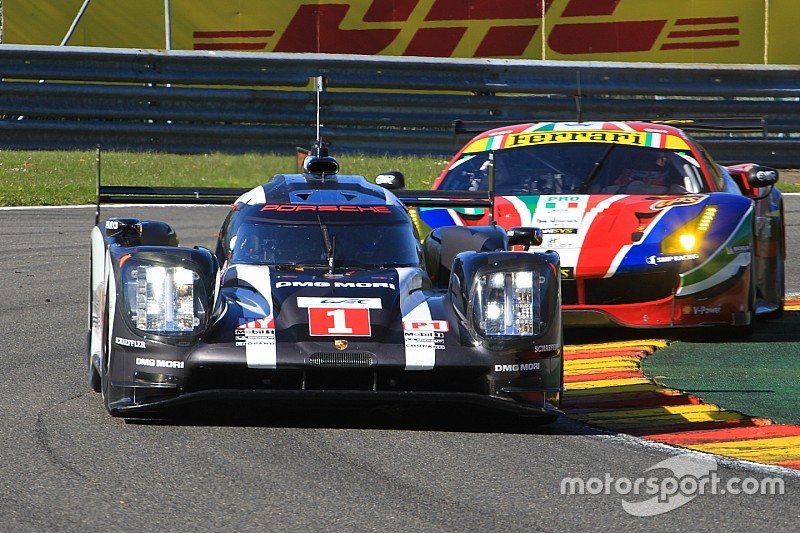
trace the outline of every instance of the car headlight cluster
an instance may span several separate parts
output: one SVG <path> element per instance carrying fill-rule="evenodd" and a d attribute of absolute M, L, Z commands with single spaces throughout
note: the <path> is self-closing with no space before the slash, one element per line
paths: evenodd
<path fill-rule="evenodd" d="M 695 252 L 702 241 L 705 234 L 709 229 L 717 213 L 718 207 L 715 205 L 706 205 L 699 215 L 683 225 L 663 240 L 661 244 L 661 252 L 664 254 L 673 255 L 690 253 Z"/>
<path fill-rule="evenodd" d="M 488 272 L 481 275 L 476 279 L 471 305 L 473 316 L 473 323 L 479 335 L 486 337 L 491 337 L 512 335 L 517 336 L 528 336 L 539 335 L 541 327 L 540 282 L 537 271 L 518 271 L 516 272 Z"/>
<path fill-rule="evenodd" d="M 206 318 L 208 310 L 204 307 L 205 290 L 201 283 L 199 274 L 190 268 L 176 265 L 136 263 L 126 266 L 124 277 L 126 307 L 131 324 L 134 328 L 147 333 L 162 335 L 196 334 Z"/>

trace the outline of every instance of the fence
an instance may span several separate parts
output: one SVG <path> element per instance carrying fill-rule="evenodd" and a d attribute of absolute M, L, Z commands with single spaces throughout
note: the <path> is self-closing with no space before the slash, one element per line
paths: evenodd
<path fill-rule="evenodd" d="M 198 153 L 215 151 L 235 153 L 293 151 L 296 146 L 308 146 L 315 136 L 316 100 L 309 78 L 323 75 L 328 82 L 320 110 L 323 135 L 335 151 L 419 155 L 451 155 L 469 136 L 454 134 L 453 123 L 457 120 L 517 123 L 538 120 L 592 120 L 705 117 L 763 117 L 767 128 L 759 134 L 703 133 L 702 141 L 721 163 L 755 160 L 783 168 L 800 168 L 800 66 L 708 65 L 534 61 L 491 59 L 451 59 L 339 55 L 174 51 L 2 45 L 0 51 L 0 149 L 93 149 Z"/>

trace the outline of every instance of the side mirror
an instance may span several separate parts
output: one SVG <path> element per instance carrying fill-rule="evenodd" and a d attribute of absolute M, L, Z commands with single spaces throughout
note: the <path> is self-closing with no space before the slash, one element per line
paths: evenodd
<path fill-rule="evenodd" d="M 747 172 L 746 177 L 751 188 L 765 187 L 773 185 L 777 183 L 779 178 L 779 172 L 775 169 L 769 167 L 757 165 L 753 165 Z"/>
<path fill-rule="evenodd" d="M 747 164 L 739 164 L 726 167 L 731 177 L 736 184 L 743 195 L 750 198 L 759 199 L 771 192 L 770 187 L 774 186 L 778 181 L 779 175 L 778 171 L 770 167 L 749 163 Z"/>
<path fill-rule="evenodd" d="M 530 249 L 530 247 L 542 245 L 543 240 L 543 236 L 541 228 L 527 227 L 512 227 L 507 231 L 508 241 L 508 248 L 510 249 L 514 246 L 523 246 L 526 251 Z"/>
<path fill-rule="evenodd" d="M 399 171 L 389 171 L 379 174 L 376 178 L 375 183 L 389 190 L 399 190 L 405 188 L 405 182 L 404 175 Z"/>

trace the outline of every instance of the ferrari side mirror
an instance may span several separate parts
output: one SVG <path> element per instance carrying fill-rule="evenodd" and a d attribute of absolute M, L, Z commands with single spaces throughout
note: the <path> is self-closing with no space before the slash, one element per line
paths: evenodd
<path fill-rule="evenodd" d="M 747 172 L 747 180 L 750 187 L 754 188 L 771 186 L 778 182 L 779 176 L 778 170 L 769 167 L 757 165 L 753 165 Z"/>
<path fill-rule="evenodd" d="M 397 190 L 404 189 L 405 183 L 404 175 L 399 171 L 388 171 L 377 175 L 375 182 L 376 184 L 390 190 Z"/>

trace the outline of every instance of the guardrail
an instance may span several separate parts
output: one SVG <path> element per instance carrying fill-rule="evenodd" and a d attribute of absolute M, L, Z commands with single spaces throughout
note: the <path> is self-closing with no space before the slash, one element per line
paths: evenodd
<path fill-rule="evenodd" d="M 212 152 L 293 152 L 296 146 L 309 146 L 315 134 L 316 98 L 309 80 L 320 75 L 328 80 L 320 111 L 323 135 L 336 152 L 451 155 L 469 136 L 454 134 L 453 121 L 609 120 L 613 119 L 762 116 L 767 127 L 762 134 L 696 134 L 721 163 L 731 163 L 745 158 L 784 168 L 800 168 L 800 67 L 765 65 L 707 65 L 534 61 L 493 59 L 453 59 L 336 55 L 144 50 L 2 45 L 0 51 L 0 149 L 94 149 L 193 153 Z"/>

